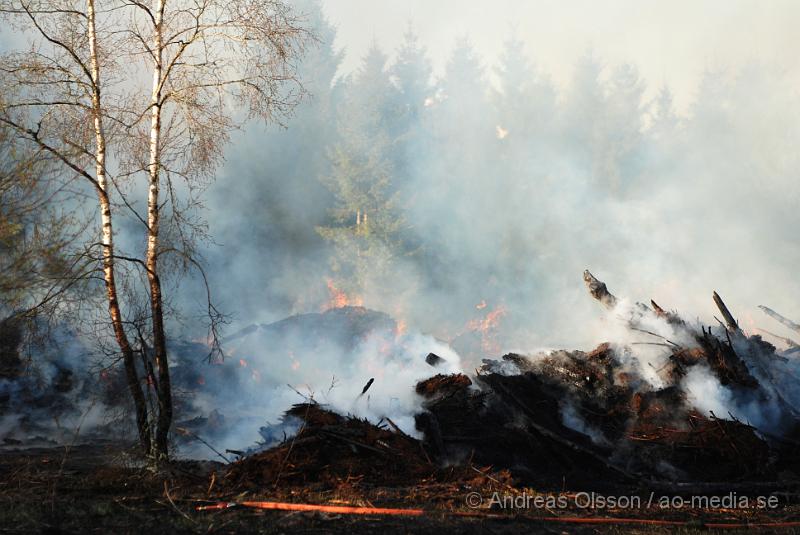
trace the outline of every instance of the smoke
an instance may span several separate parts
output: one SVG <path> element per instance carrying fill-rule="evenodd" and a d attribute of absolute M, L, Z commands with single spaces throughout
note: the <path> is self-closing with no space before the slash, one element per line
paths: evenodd
<path fill-rule="evenodd" d="M 751 411 L 751 407 L 741 407 L 736 403 L 734 393 L 729 389 L 720 384 L 718 378 L 713 375 L 707 366 L 698 366 L 689 370 L 681 385 L 687 394 L 687 398 L 690 403 L 704 414 L 714 414 L 722 418 L 727 418 L 730 413 L 748 423 L 756 423 L 760 425 L 762 420 L 762 410 Z"/>
<path fill-rule="evenodd" d="M 660 338 L 644 335 L 632 339 L 623 322 L 599 315 L 579 279 L 584 268 L 598 269 L 620 294 L 653 298 L 666 308 L 697 315 L 698 324 L 714 324 L 710 292 L 718 289 L 748 329 L 764 321 L 756 305 L 769 302 L 792 318 L 800 315 L 792 296 L 800 289 L 795 272 L 800 256 L 796 240 L 799 160 L 794 149 L 800 128 L 795 69 L 777 69 L 759 56 L 733 64 L 729 69 L 697 73 L 693 96 L 677 110 L 668 80 L 647 80 L 639 73 L 651 68 L 590 53 L 574 56 L 568 77 L 540 67 L 553 63 L 506 34 L 494 37 L 502 51 L 492 63 L 467 39 L 430 51 L 410 36 L 376 70 L 372 50 L 354 69 L 341 73 L 342 55 L 335 47 L 336 33 L 315 3 L 301 3 L 324 38 L 307 66 L 327 65 L 324 76 L 306 71 L 316 92 L 284 130 L 251 126 L 234 138 L 225 167 L 210 193 L 210 230 L 222 247 L 208 250 L 213 286 L 223 307 L 236 313 L 232 329 L 254 322 L 275 321 L 290 314 L 318 310 L 329 297 L 325 282 L 340 275 L 335 247 L 316 232 L 317 226 L 335 225 L 331 213 L 342 208 L 325 180 L 338 172 L 335 151 L 369 152 L 383 158 L 400 224 L 398 239 L 410 247 L 363 261 L 366 274 L 355 291 L 366 307 L 385 312 L 456 347 L 467 371 L 485 358 L 511 351 L 530 354 L 547 347 L 592 347 L 603 340 L 612 342 L 623 365 L 636 371 L 646 389 L 664 386 L 658 373 L 667 358 Z M 343 411 L 376 417 L 414 402 L 384 390 L 383 399 L 353 397 L 382 366 L 404 378 L 396 384 L 412 385 L 416 368 L 407 375 L 379 358 L 374 346 L 366 342 L 347 358 L 360 364 L 358 374 L 342 370 L 343 356 L 323 350 L 311 358 L 313 365 L 274 373 L 276 386 L 268 395 L 271 419 L 298 396 L 283 384 L 310 384 L 303 390 Z M 681 387 L 700 409 L 772 427 L 769 406 L 736 397 L 699 366 L 684 379 Z M 645 329 L 684 347 L 695 347 L 688 334 L 664 322 L 646 319 Z M 491 333 L 492 344 L 471 328 L 500 307 L 505 311 Z M 433 77 L 428 55 L 448 58 Z M 615 316 L 629 316 L 635 304 L 622 302 Z M 364 132 L 371 133 L 362 147 L 353 139 Z M 327 392 L 333 374 L 341 384 Z"/>
<path fill-rule="evenodd" d="M 122 437 L 130 428 L 130 423 L 119 417 L 122 412 L 114 409 L 119 406 L 120 395 L 115 386 L 102 379 L 111 377 L 103 374 L 94 353 L 71 328 L 62 325 L 53 327 L 46 339 L 27 339 L 17 347 L 6 347 L 0 357 L 0 445 L 24 443 L 29 446 L 39 443 L 71 443 L 79 437 Z"/>
<path fill-rule="evenodd" d="M 684 317 L 672 316 L 672 320 L 652 313 L 648 308 L 625 299 L 618 299 L 616 305 L 604 314 L 605 333 L 619 364 L 619 371 L 625 373 L 630 385 L 638 392 L 657 391 L 674 385 L 679 388 L 688 404 L 706 417 L 713 416 L 725 419 L 737 419 L 762 431 L 779 435 L 785 433 L 787 422 L 793 425 L 800 401 L 800 391 L 796 379 L 800 364 L 796 360 L 784 357 L 774 352 L 774 347 L 765 343 L 758 337 L 724 334 L 724 328 L 706 327 L 700 320 L 688 320 Z M 676 369 L 669 359 L 678 348 L 690 352 L 695 349 L 703 350 L 696 336 L 705 329 L 723 343 L 727 339 L 736 355 L 741 359 L 758 383 L 756 388 L 722 384 L 720 376 L 714 373 L 704 361 Z M 565 425 L 579 431 L 594 436 L 572 407 L 567 405 L 562 415 Z"/>
<path fill-rule="evenodd" d="M 414 385 L 433 374 L 461 372 L 460 359 L 450 347 L 428 335 L 417 332 L 403 332 L 388 316 L 359 308 L 345 307 L 324 312 L 296 316 L 268 325 L 254 325 L 225 342 L 228 360 L 210 367 L 223 367 L 228 371 L 218 378 L 207 373 L 200 386 L 194 387 L 187 400 L 191 405 L 185 412 L 206 415 L 221 413 L 220 422 L 215 426 L 210 421 L 198 429 L 198 434 L 212 441 L 216 447 L 240 450 L 245 447 L 264 447 L 299 430 L 299 422 L 283 420 L 282 415 L 293 404 L 311 401 L 323 403 L 339 413 L 352 415 L 375 422 L 388 418 L 409 435 L 417 435 L 413 418 L 421 404 Z M 182 455 L 213 456 L 202 444 L 191 443 L 182 448 Z M 430 352 L 442 358 L 434 367 L 425 360 Z M 362 394 L 367 383 L 370 387 Z"/>
<path fill-rule="evenodd" d="M 662 89 L 643 79 L 634 65 L 610 63 L 591 55 L 575 59 L 569 84 L 557 88 L 537 65 L 536 53 L 499 35 L 506 48 L 499 65 L 489 65 L 469 42 L 458 42 L 441 77 L 421 80 L 411 95 L 396 73 L 398 53 L 384 65 L 386 92 L 375 104 L 374 81 L 362 72 L 329 80 L 331 91 L 320 89 L 283 131 L 253 126 L 234 139 L 225 168 L 210 195 L 211 232 L 222 246 L 208 252 L 217 297 L 241 325 L 317 309 L 327 297 L 325 281 L 331 274 L 332 245 L 316 234 L 316 226 L 332 224 L 330 213 L 340 208 L 322 180 L 336 172 L 331 153 L 342 146 L 344 133 L 363 124 L 348 112 L 361 106 L 380 113 L 379 130 L 394 140 L 383 152 L 403 223 L 399 238 L 414 246 L 396 252 L 388 265 L 369 274 L 357 291 L 367 307 L 386 311 L 449 342 L 485 315 L 474 306 L 483 301 L 508 310 L 499 327 L 500 350 L 587 346 L 606 339 L 592 304 L 586 300 L 578 278 L 585 267 L 597 268 L 625 294 L 650 296 L 668 308 L 694 311 L 708 321 L 713 313 L 707 297 L 715 288 L 734 306 L 746 325 L 762 318 L 755 306 L 766 300 L 790 316 L 800 317 L 800 310 L 788 296 L 800 289 L 794 273 L 800 254 L 791 234 L 798 222 L 794 205 L 800 199 L 794 146 L 798 138 L 798 107 L 792 76 L 755 62 L 723 72 L 705 72 L 686 113 L 677 113 L 666 81 Z M 397 114 L 397 106 L 414 112 Z"/>
<path fill-rule="evenodd" d="M 513 350 L 530 354 L 543 347 L 591 347 L 601 341 L 612 341 L 623 364 L 637 370 L 646 388 L 659 388 L 665 352 L 653 337 L 631 335 L 617 319 L 599 317 L 579 278 L 584 268 L 596 269 L 623 294 L 651 297 L 666 308 L 699 314 L 701 323 L 713 324 L 710 291 L 719 290 L 747 329 L 763 321 L 757 305 L 764 303 L 799 319 L 798 240 L 800 101 L 797 94 L 797 67 L 776 68 L 767 56 L 737 60 L 728 70 L 694 73 L 693 97 L 677 110 L 669 88 L 686 80 L 655 79 L 653 64 L 615 54 L 574 53 L 564 71 L 555 72 L 553 57 L 499 31 L 490 38 L 499 54 L 486 54 L 487 35 L 446 43 L 414 39 L 412 34 L 377 67 L 354 52 L 338 50 L 336 29 L 325 17 L 328 6 L 304 0 L 296 3 L 321 41 L 303 60 L 298 73 L 312 95 L 284 126 L 249 124 L 234 134 L 216 181 L 209 190 L 206 216 L 214 242 L 201 249 L 216 302 L 233 317 L 229 332 L 321 309 L 329 298 L 326 280 L 342 276 L 340 252 L 317 229 L 353 226 L 358 208 L 341 200 L 330 187 L 331 177 L 354 175 L 376 177 L 360 167 L 343 170 L 336 154 L 373 154 L 389 184 L 381 208 L 392 207 L 391 236 L 380 243 L 374 256 L 352 257 L 363 273 L 356 290 L 363 305 L 407 322 L 411 334 L 399 335 L 381 328 L 357 342 L 327 341 L 302 331 L 279 346 L 295 350 L 292 356 L 254 334 L 235 341 L 220 379 L 197 359 L 180 365 L 207 378 L 190 403 L 197 415 L 219 410 L 228 419 L 218 447 L 238 448 L 260 441 L 259 428 L 305 396 L 329 404 L 337 410 L 376 420 L 388 416 L 411 434 L 415 381 L 437 371 L 469 370 L 482 358 Z M 737 397 L 701 367 L 694 367 L 681 385 L 699 409 L 770 426 L 770 407 Z M 173 301 L 184 311 L 202 308 L 203 286 L 193 279 Z M 658 320 L 643 327 L 686 348 L 693 346 L 684 333 Z M 202 334 L 200 322 L 171 325 L 173 343 Z M 429 351 L 446 358 L 447 367 L 435 371 L 423 361 Z M 624 301 L 614 315 L 628 316 L 635 305 Z M 371 377 L 376 381 L 362 397 L 357 396 Z M 505 311 L 489 326 L 489 313 Z M 345 224 L 336 217 L 343 211 L 350 215 Z"/>

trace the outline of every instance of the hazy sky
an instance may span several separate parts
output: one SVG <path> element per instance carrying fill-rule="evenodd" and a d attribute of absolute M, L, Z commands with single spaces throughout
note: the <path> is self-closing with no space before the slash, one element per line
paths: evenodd
<path fill-rule="evenodd" d="M 516 31 L 523 38 L 534 61 L 561 87 L 569 80 L 572 67 L 578 57 L 590 50 L 607 63 L 634 62 L 648 83 L 651 92 L 666 81 L 675 92 L 676 104 L 681 111 L 692 101 L 695 87 L 704 70 L 730 70 L 755 60 L 781 71 L 793 68 L 800 45 L 800 2 L 793 0 L 746 1 L 723 0 L 707 1 L 674 0 L 668 1 L 647 0 L 615 1 L 496 0 L 492 2 L 456 0 L 326 0 L 324 5 L 329 18 L 338 28 L 337 44 L 348 52 L 342 69 L 347 72 L 356 66 L 373 38 L 388 51 L 394 52 L 410 20 L 427 48 L 437 73 L 441 71 L 454 41 L 467 34 L 489 64 L 494 63 L 509 32 Z"/>

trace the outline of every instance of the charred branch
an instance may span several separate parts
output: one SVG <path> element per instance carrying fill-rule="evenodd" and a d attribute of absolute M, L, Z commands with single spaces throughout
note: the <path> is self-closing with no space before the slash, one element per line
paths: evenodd
<path fill-rule="evenodd" d="M 765 330 L 766 329 L 757 328 L 757 330 L 774 338 L 779 340 L 784 343 L 788 346 L 793 349 L 800 349 L 800 343 L 797 342 L 788 337 L 784 337 L 775 333 Z"/>
<path fill-rule="evenodd" d="M 771 308 L 761 305 L 758 307 L 766 314 L 780 323 L 796 332 L 800 333 L 800 325 L 792 321 L 771 309 Z"/>
<path fill-rule="evenodd" d="M 721 298 L 716 291 L 713 294 L 713 299 L 715 303 L 723 317 L 728 331 L 735 333 L 740 332 L 738 324 Z"/>
<path fill-rule="evenodd" d="M 583 274 L 583 279 L 591 295 L 605 307 L 608 309 L 612 309 L 616 306 L 617 298 L 608 291 L 606 284 L 595 277 L 586 269 Z"/>

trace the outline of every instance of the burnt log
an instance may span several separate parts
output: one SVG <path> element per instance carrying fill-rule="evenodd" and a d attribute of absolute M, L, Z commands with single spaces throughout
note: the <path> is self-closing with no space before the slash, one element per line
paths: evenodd
<path fill-rule="evenodd" d="M 735 319 L 721 298 L 715 290 L 712 296 L 715 303 L 723 317 L 727 328 L 730 332 L 736 333 L 740 332 L 739 326 Z"/>
<path fill-rule="evenodd" d="M 444 363 L 445 361 L 443 358 L 433 353 L 429 353 L 425 360 L 427 364 L 433 367 L 436 367 Z"/>
<path fill-rule="evenodd" d="M 610 293 L 605 283 L 599 280 L 587 270 L 585 270 L 583 276 L 584 281 L 591 295 L 605 307 L 608 309 L 613 309 L 617 303 L 617 299 L 614 295 Z"/>

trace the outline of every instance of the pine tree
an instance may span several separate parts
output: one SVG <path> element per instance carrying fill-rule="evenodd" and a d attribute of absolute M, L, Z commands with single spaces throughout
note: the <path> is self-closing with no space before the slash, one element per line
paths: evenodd
<path fill-rule="evenodd" d="M 394 138 L 391 156 L 394 168 L 394 176 L 392 191 L 398 195 L 399 202 L 405 206 L 411 204 L 419 189 L 420 181 L 424 179 L 422 170 L 436 157 L 431 134 L 430 111 L 434 101 L 436 89 L 432 82 L 432 67 L 425 48 L 419 44 L 418 38 L 409 23 L 403 42 L 398 50 L 394 64 L 390 68 L 391 77 L 396 89 L 393 93 L 396 97 L 395 110 L 397 114 L 388 127 Z M 415 249 L 419 246 L 418 241 L 416 246 L 410 246 Z"/>
<path fill-rule="evenodd" d="M 438 82 L 436 96 L 425 112 L 425 124 L 430 137 L 427 144 L 429 156 L 425 159 L 416 182 L 415 201 L 408 206 L 408 213 L 414 224 L 414 230 L 424 245 L 419 254 L 419 262 L 426 267 L 422 270 L 428 277 L 424 284 L 434 291 L 448 291 L 455 280 L 451 275 L 455 265 L 461 268 L 483 264 L 492 254 L 491 250 L 479 252 L 466 247 L 457 249 L 451 247 L 454 231 L 466 229 L 476 233 L 486 231 L 486 226 L 492 224 L 491 218 L 479 217 L 494 200 L 486 194 L 492 190 L 485 187 L 487 180 L 497 178 L 495 125 L 488 98 L 488 87 L 484 68 L 481 59 L 468 39 L 464 38 L 457 42 L 445 66 L 444 76 Z"/>
<path fill-rule="evenodd" d="M 642 100 L 644 86 L 635 67 L 628 65 L 621 65 L 612 71 L 607 81 L 601 80 L 602 66 L 592 55 L 586 55 L 577 65 L 565 107 L 564 122 L 563 150 L 571 154 L 578 167 L 597 193 L 616 195 L 623 193 L 641 171 L 637 166 L 637 156 L 642 147 L 642 132 L 643 123 Z"/>
<path fill-rule="evenodd" d="M 390 70 L 394 82 L 397 88 L 399 120 L 396 122 L 400 132 L 407 132 L 419 124 L 420 116 L 426 105 L 430 105 L 433 94 L 431 85 L 432 67 L 425 48 L 419 44 L 418 37 L 414 32 L 412 26 L 409 24 L 395 61 Z"/>
<path fill-rule="evenodd" d="M 582 181 L 595 183 L 600 179 L 596 176 L 595 161 L 600 150 L 599 146 L 602 135 L 603 114 L 605 107 L 605 99 L 603 87 L 600 80 L 602 66 L 595 56 L 590 53 L 580 58 L 575 67 L 567 95 L 563 107 L 561 126 L 561 150 L 572 161 L 574 166 L 583 177 L 576 177 Z"/>
<path fill-rule="evenodd" d="M 400 234 L 403 224 L 397 205 L 397 195 L 392 186 L 394 167 L 391 156 L 394 141 L 390 133 L 397 114 L 395 89 L 386 70 L 387 56 L 374 43 L 363 60 L 360 70 L 344 82 L 342 102 L 338 110 L 338 142 L 328 149 L 331 171 L 323 180 L 334 195 L 335 205 L 330 212 L 331 224 L 318 227 L 318 232 L 333 245 L 332 267 L 339 287 L 350 293 L 361 295 L 378 290 L 390 274 L 393 261 L 402 251 Z"/>
<path fill-rule="evenodd" d="M 613 193 L 621 194 L 631 187 L 641 172 L 639 156 L 644 147 L 642 131 L 643 127 L 643 105 L 642 100 L 645 87 L 636 68 L 628 64 L 623 64 L 614 70 L 609 83 L 602 134 L 602 153 L 598 162 L 603 176 L 602 180 Z"/>
<path fill-rule="evenodd" d="M 505 42 L 499 65 L 495 70 L 499 83 L 499 90 L 493 91 L 493 99 L 498 119 L 497 132 L 499 138 L 520 139 L 524 140 L 535 135 L 540 142 L 549 134 L 555 112 L 555 92 L 549 80 L 540 74 L 525 53 L 524 44 L 518 36 L 514 35 Z M 536 146 L 528 148 L 536 151 Z"/>
<path fill-rule="evenodd" d="M 677 127 L 679 122 L 674 105 L 672 93 L 668 86 L 664 85 L 660 89 L 658 94 L 650 106 L 652 110 L 650 131 L 652 136 L 658 139 L 666 138 L 672 134 Z"/>

